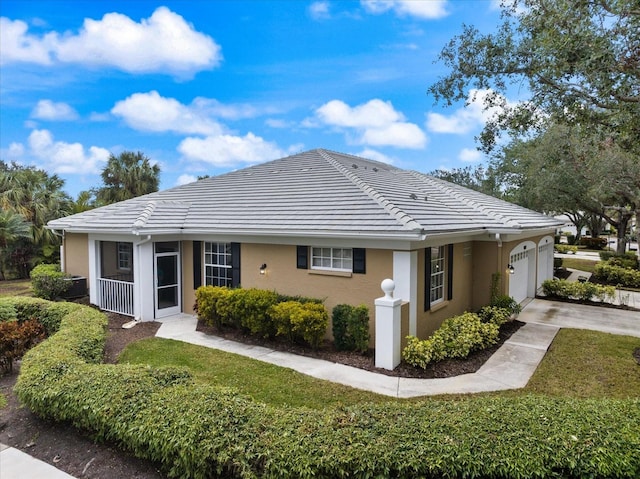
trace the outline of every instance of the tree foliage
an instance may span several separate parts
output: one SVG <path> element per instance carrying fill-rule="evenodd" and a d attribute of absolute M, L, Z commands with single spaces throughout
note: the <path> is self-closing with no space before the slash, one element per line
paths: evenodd
<path fill-rule="evenodd" d="M 140 152 L 125 151 L 116 157 L 111 154 L 106 165 L 101 174 L 104 185 L 95 191 L 97 205 L 105 205 L 158 191 L 159 183 L 160 167 L 156 164 L 152 164 L 150 159 Z"/>

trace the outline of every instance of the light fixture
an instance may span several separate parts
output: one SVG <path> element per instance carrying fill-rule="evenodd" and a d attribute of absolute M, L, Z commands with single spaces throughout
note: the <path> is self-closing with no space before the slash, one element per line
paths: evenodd
<path fill-rule="evenodd" d="M 264 275 L 266 271 L 267 265 L 268 264 L 264 263 L 260 266 L 260 274 L 263 275 Z"/>
<path fill-rule="evenodd" d="M 513 274 L 515 273 L 515 269 L 513 265 L 511 264 L 509 264 L 507 268 L 508 268 L 508 270 L 509 274 Z"/>

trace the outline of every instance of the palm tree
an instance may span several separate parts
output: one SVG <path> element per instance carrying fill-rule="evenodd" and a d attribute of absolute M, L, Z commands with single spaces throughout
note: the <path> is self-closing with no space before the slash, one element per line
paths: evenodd
<path fill-rule="evenodd" d="M 9 261 L 10 254 L 14 243 L 21 239 L 31 238 L 31 229 L 32 225 L 21 215 L 5 209 L 0 210 L 0 280 L 5 279 L 5 266 Z"/>
<path fill-rule="evenodd" d="M 101 174 L 104 186 L 96 190 L 96 196 L 98 204 L 109 204 L 158 191 L 159 183 L 160 167 L 156 164 L 152 165 L 150 159 L 140 152 L 123 151 L 118 157 L 111 154 L 107 164 Z"/>

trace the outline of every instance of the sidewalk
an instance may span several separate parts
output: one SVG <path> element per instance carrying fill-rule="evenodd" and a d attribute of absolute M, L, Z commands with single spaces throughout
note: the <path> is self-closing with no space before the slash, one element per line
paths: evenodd
<path fill-rule="evenodd" d="M 45 462 L 39 460 L 19 450 L 0 443 L 0 478 L 5 479 L 74 479 L 72 476 L 57 468 Z"/>

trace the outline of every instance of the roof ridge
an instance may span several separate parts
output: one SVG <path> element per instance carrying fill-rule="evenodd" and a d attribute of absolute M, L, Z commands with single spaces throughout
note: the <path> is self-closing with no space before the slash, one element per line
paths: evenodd
<path fill-rule="evenodd" d="M 485 214 L 495 218 L 511 226 L 521 227 L 519 223 L 509 218 L 493 209 L 491 209 L 466 196 L 461 194 L 458 190 L 459 185 L 452 183 L 412 170 L 408 170 L 408 173 L 418 179 L 437 180 L 432 182 L 433 185 L 441 190 L 446 192 L 457 199 L 475 209 Z M 469 191 L 487 196 L 493 200 L 504 201 L 497 198 L 493 197 L 469 188 L 464 188 Z"/>
<path fill-rule="evenodd" d="M 422 225 L 414 219 L 406 212 L 394 204 L 378 191 L 331 156 L 326 150 L 318 149 L 318 153 L 344 176 L 365 193 L 401 224 L 413 230 L 423 230 Z"/>
<path fill-rule="evenodd" d="M 147 222 L 152 214 L 156 206 L 156 201 L 149 201 L 133 224 L 133 229 L 136 230 L 144 227 Z"/>

